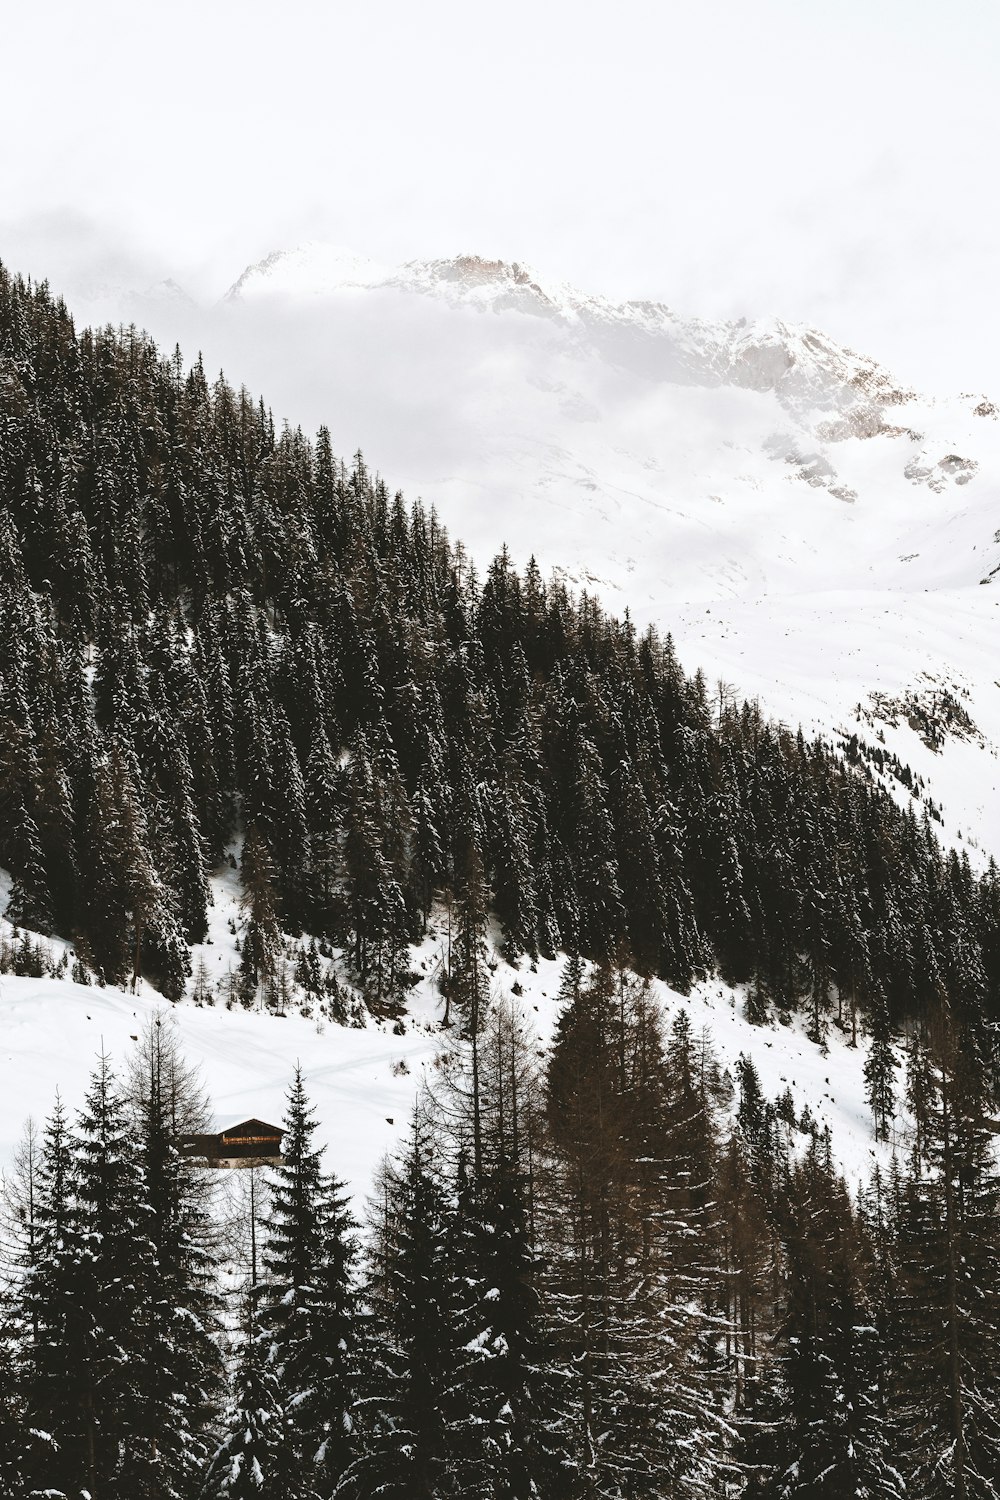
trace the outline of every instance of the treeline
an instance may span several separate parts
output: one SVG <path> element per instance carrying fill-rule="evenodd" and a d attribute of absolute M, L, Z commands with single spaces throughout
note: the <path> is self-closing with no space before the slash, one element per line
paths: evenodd
<path fill-rule="evenodd" d="M 766 1100 L 752 1062 L 742 1057 L 731 1079 L 681 1006 L 666 1029 L 649 983 L 614 965 L 565 964 L 556 1033 L 545 1064 L 520 1012 L 487 997 L 480 946 L 462 960 L 456 1010 L 465 1030 L 415 1111 L 405 1143 L 378 1175 L 363 1227 L 354 1222 L 341 1184 L 324 1169 L 302 1076 L 293 1081 L 269 1203 L 256 1181 L 251 1256 L 239 1278 L 225 1265 L 204 1184 L 223 1175 L 200 1169 L 179 1145 L 205 1111 L 166 1027 L 151 1026 L 124 1091 L 103 1059 L 75 1123 L 57 1107 L 38 1142 L 31 1135 L 8 1188 L 7 1219 L 14 1227 L 14 1272 L 4 1299 L 3 1345 L 10 1361 L 0 1404 L 0 1487 L 11 1497 L 108 1500 L 644 1500 L 994 1500 L 1000 1469 L 1000 1201 L 995 1160 L 983 1122 L 983 1068 L 945 1010 L 914 1035 L 907 1078 L 916 1129 L 903 1157 L 853 1197 L 835 1167 L 828 1138 L 783 1100 Z"/>
<path fill-rule="evenodd" d="M 82 966 L 117 984 L 147 974 L 170 998 L 181 994 L 206 923 L 207 874 L 234 836 L 240 836 L 247 915 L 239 980 L 246 994 L 272 995 L 279 934 L 307 932 L 339 946 L 372 1004 L 395 1005 L 409 983 L 408 952 L 435 902 L 460 897 L 471 877 L 483 879 L 510 953 L 578 952 L 598 961 L 627 950 L 639 972 L 660 974 L 682 990 L 707 969 L 749 985 L 754 1015 L 807 1005 L 818 1036 L 833 1009 L 853 1027 L 859 1010 L 884 1031 L 947 1000 L 987 1051 L 1000 977 L 1000 879 L 939 848 L 927 817 L 897 806 L 820 742 L 808 742 L 681 671 L 668 638 L 635 630 L 500 554 L 481 580 L 429 511 L 391 495 L 363 461 L 339 462 L 324 428 L 315 442 L 275 425 L 263 405 L 158 351 L 136 330 L 77 333 L 63 304 L 0 268 L 0 863 L 15 876 L 8 916 L 23 928 L 73 937 Z"/>

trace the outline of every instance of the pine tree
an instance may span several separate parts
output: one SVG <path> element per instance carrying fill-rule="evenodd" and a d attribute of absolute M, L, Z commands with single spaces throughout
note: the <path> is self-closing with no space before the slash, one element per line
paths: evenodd
<path fill-rule="evenodd" d="M 327 929 L 333 887 L 339 864 L 339 837 L 341 830 L 341 797 L 332 749 L 324 729 L 320 726 L 312 741 L 305 773 L 306 804 L 310 833 L 314 898 L 323 930 Z"/>
<path fill-rule="evenodd" d="M 639 1453 L 629 1457 L 622 1427 L 643 1414 L 647 1403 L 630 1385 L 632 1366 L 625 1353 L 628 1343 L 624 1305 L 630 1289 L 622 1273 L 628 1262 L 628 1155 L 623 1137 L 626 1112 L 610 1014 L 607 971 L 586 982 L 579 961 L 567 963 L 559 993 L 563 1002 L 548 1070 L 546 1112 L 555 1159 L 545 1199 L 548 1264 L 544 1286 L 549 1352 L 550 1447 L 555 1440 L 557 1464 L 581 1493 L 607 1496 L 628 1471 L 635 1481 L 647 1458 L 648 1436 L 644 1429 Z"/>
<path fill-rule="evenodd" d="M 767 1207 L 752 1179 L 747 1146 L 739 1130 L 732 1131 L 720 1161 L 719 1192 L 722 1234 L 720 1249 L 720 1282 L 726 1301 L 726 1348 L 733 1407 L 734 1424 L 744 1443 L 752 1448 L 762 1435 L 759 1420 L 764 1402 L 764 1358 L 772 1328 L 772 1288 L 777 1272 L 778 1253 Z"/>
<path fill-rule="evenodd" d="M 887 1007 L 881 998 L 874 1009 L 871 1027 L 871 1044 L 864 1071 L 867 1099 L 872 1112 L 877 1139 L 888 1140 L 889 1128 L 895 1109 L 894 1073 L 897 1066 L 892 1046 Z"/>
<path fill-rule="evenodd" d="M 232 1406 L 224 1423 L 225 1435 L 210 1464 L 200 1494 L 206 1500 L 302 1500 L 302 1491 L 295 1488 L 281 1396 L 261 1340 L 250 1338 L 241 1347 Z"/>
<path fill-rule="evenodd" d="M 663 1047 L 654 1021 L 651 1025 L 644 1002 L 636 1015 L 648 1037 L 646 1053 L 663 1060 L 658 1131 L 646 1133 L 656 1162 L 658 1197 L 651 1206 L 651 1240 L 647 1274 L 656 1287 L 660 1330 L 670 1340 L 669 1378 L 664 1382 L 675 1438 L 684 1456 L 673 1464 L 680 1492 L 694 1495 L 719 1488 L 728 1464 L 728 1435 L 721 1415 L 731 1401 L 723 1347 L 727 1292 L 723 1269 L 723 1227 L 718 1207 L 719 1156 L 720 1150 L 717 1111 L 722 1091 L 719 1069 L 707 1037 L 695 1038 L 686 1007 L 677 1008 Z"/>
<path fill-rule="evenodd" d="M 448 1419 L 448 1491 L 457 1496 L 503 1496 L 507 1500 L 531 1500 L 537 1491 L 539 1413 L 535 1406 L 539 1384 L 535 1370 L 540 1338 L 535 1256 L 531 1243 L 524 1182 L 511 1160 L 499 1159 L 478 1180 L 460 1177 L 451 1254 L 459 1351 L 446 1408 Z"/>
<path fill-rule="evenodd" d="M 312 1143 L 317 1123 L 306 1097 L 301 1071 L 297 1069 L 289 1092 L 283 1142 L 283 1164 L 277 1168 L 271 1202 L 265 1299 L 261 1314 L 270 1363 L 281 1399 L 286 1433 L 288 1482 L 299 1497 L 331 1495 L 353 1459 L 353 1407 L 357 1396 L 358 1354 L 354 1227 L 342 1185 L 322 1172 L 321 1153 Z"/>
<path fill-rule="evenodd" d="M 82 1248 L 73 1210 L 73 1157 L 66 1113 L 58 1097 L 44 1128 L 36 1205 L 37 1234 L 25 1272 L 21 1296 L 26 1343 L 22 1353 L 21 1381 L 24 1403 L 23 1469 L 30 1488 L 70 1494 L 80 1478 L 78 1458 L 81 1435 L 80 1393 L 87 1350 L 86 1328 L 77 1294 L 77 1269 Z"/>
<path fill-rule="evenodd" d="M 480 1031 L 465 1048 L 456 1048 L 443 1063 L 443 1082 L 428 1099 L 439 1141 L 448 1155 L 447 1178 L 451 1204 L 446 1245 L 455 1337 L 455 1361 L 446 1396 L 448 1493 L 467 1497 L 503 1495 L 512 1500 L 529 1500 L 540 1481 L 541 1332 L 537 1258 L 533 1227 L 533 1171 L 540 1148 L 539 1084 L 524 1021 L 511 1004 L 502 1001 L 485 1016 Z"/>
<path fill-rule="evenodd" d="M 83 1443 L 81 1478 L 94 1495 L 120 1484 L 138 1496 L 156 1491 L 149 1469 L 156 1464 L 155 1447 L 161 1434 L 147 1430 L 142 1416 L 153 1368 L 154 1347 L 150 1336 L 151 1290 L 155 1268 L 151 1210 L 123 1095 L 106 1057 L 102 1056 L 93 1074 L 75 1139 L 75 1208 L 80 1244 L 76 1291 L 81 1307 L 87 1350 L 81 1373 L 80 1409 Z"/>
<path fill-rule="evenodd" d="M 859 1275 L 856 1245 L 857 1231 L 846 1189 L 833 1172 L 824 1148 L 814 1142 L 791 1178 L 788 1225 L 783 1231 L 788 1270 L 782 1307 L 779 1399 L 785 1412 L 776 1434 L 772 1476 L 765 1485 L 758 1482 L 753 1493 L 788 1500 L 798 1497 L 830 1497 L 836 1500 L 903 1500 L 905 1483 L 893 1465 L 881 1409 L 881 1392 L 884 1382 L 879 1346 Z"/>
<path fill-rule="evenodd" d="M 447 1406 L 458 1360 L 453 1315 L 453 1287 L 448 1254 L 449 1216 L 442 1185 L 432 1164 L 433 1147 L 427 1124 L 416 1111 L 405 1156 L 384 1178 L 384 1208 L 376 1239 L 371 1296 L 374 1307 L 369 1387 L 362 1406 L 367 1437 L 364 1454 L 347 1476 L 347 1493 L 396 1500 L 436 1500 L 447 1474 L 449 1447 Z"/>
<path fill-rule="evenodd" d="M 151 1433 L 142 1416 L 154 1367 L 149 1297 L 156 1254 L 149 1236 L 150 1210 L 123 1099 L 105 1056 L 93 1074 L 76 1136 L 70 1137 L 59 1105 L 46 1130 L 40 1213 L 40 1242 L 37 1262 L 26 1283 L 26 1306 L 33 1336 L 27 1358 L 26 1403 L 33 1441 L 26 1462 L 37 1488 L 116 1494 L 120 1487 L 139 1500 L 158 1491 L 156 1445 L 163 1433 Z"/>
<path fill-rule="evenodd" d="M 363 982 L 371 986 L 375 1000 L 380 1000 L 395 987 L 406 937 L 406 910 L 403 895 L 386 852 L 387 828 L 380 814 L 380 790 L 365 738 L 359 735 L 353 752 L 346 823 L 345 858 L 350 918 L 354 936 L 353 951 L 354 964 Z"/>
<path fill-rule="evenodd" d="M 136 1494 L 149 1493 L 165 1500 L 185 1500 L 211 1451 L 210 1435 L 222 1372 L 216 1336 L 220 1314 L 214 1286 L 216 1237 L 205 1180 L 181 1150 L 180 1137 L 208 1130 L 208 1110 L 197 1079 L 185 1065 L 166 1018 L 156 1016 L 149 1022 L 131 1069 L 129 1090 L 149 1212 L 149 1234 L 154 1254 L 148 1277 L 144 1352 L 148 1373 L 141 1392 L 140 1430 L 150 1456 L 129 1480 Z"/>
<path fill-rule="evenodd" d="M 280 938 L 277 920 L 274 887 L 274 869 L 268 848 L 256 826 L 251 823 L 246 832 L 241 861 L 242 905 L 244 913 L 244 924 L 242 940 L 241 972 L 249 997 L 254 998 L 273 981 Z"/>

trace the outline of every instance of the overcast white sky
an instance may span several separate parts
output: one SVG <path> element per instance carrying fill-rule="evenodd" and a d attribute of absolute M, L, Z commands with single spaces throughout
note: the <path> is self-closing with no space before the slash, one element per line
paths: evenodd
<path fill-rule="evenodd" d="M 997 206 L 999 7 L 991 0 L 515 0 L 485 5 L 446 0 L 169 0 L 40 0 L 4 9 L 0 132 L 0 258 L 65 285 L 113 260 L 135 280 L 171 273 L 199 298 L 217 297 L 249 261 L 307 238 L 328 239 L 388 261 L 469 251 L 523 261 L 594 291 L 661 298 L 683 313 L 784 316 L 816 323 L 928 389 L 1000 389 L 1000 211 Z"/>

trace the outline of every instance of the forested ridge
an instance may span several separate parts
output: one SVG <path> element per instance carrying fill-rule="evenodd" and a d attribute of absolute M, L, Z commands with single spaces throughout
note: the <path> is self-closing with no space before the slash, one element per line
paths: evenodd
<path fill-rule="evenodd" d="M 452 912 L 446 1000 L 462 1039 L 437 1095 L 420 1103 L 405 1155 L 387 1166 L 362 1234 L 314 1154 L 301 1081 L 294 1086 L 263 1271 L 244 1286 L 238 1319 L 220 1315 L 211 1222 L 197 1172 L 180 1155 L 175 1054 L 124 1091 L 103 1064 L 79 1121 L 53 1115 L 29 1173 L 31 1207 L 14 1237 L 3 1458 L 15 1493 L 78 1496 L 475 1497 L 611 1500 L 683 1496 L 998 1496 L 998 1188 L 986 1118 L 995 1105 L 1000 879 L 941 847 L 915 799 L 903 810 L 858 767 L 681 671 L 668 636 L 636 630 L 501 553 L 481 578 L 432 513 L 391 493 L 360 456 L 341 462 L 327 432 L 278 431 L 264 406 L 131 331 L 76 332 L 62 303 L 0 269 L 0 864 L 13 875 L 9 920 L 73 940 L 77 977 L 125 985 L 140 975 L 179 999 L 205 928 L 211 869 L 238 839 L 244 899 L 238 998 L 276 1007 L 282 934 L 320 939 L 370 1008 L 389 1015 L 405 1004 L 411 951 L 433 910 Z M 666 1035 L 643 975 L 684 990 L 709 971 L 743 985 L 753 1020 L 803 1011 L 816 1041 L 834 1024 L 866 1043 L 874 1128 L 885 1135 L 900 1090 L 890 1040 L 905 1031 L 910 1134 L 892 1172 L 853 1201 L 823 1136 L 783 1100 L 766 1100 L 748 1059 L 729 1081 L 681 1018 Z M 558 1034 L 543 1066 L 512 1011 L 489 994 L 487 923 L 512 958 L 567 953 Z M 222 1327 L 234 1334 L 230 1409 L 219 1359 Z M 13 944 L 4 962 L 37 962 Z"/>
<path fill-rule="evenodd" d="M 995 1017 L 1000 976 L 1000 884 L 995 867 L 976 879 L 964 857 L 940 851 L 927 816 L 902 810 L 820 743 L 807 741 L 681 672 L 668 639 L 635 630 L 500 554 L 481 579 L 429 512 L 391 495 L 358 454 L 350 467 L 334 457 L 329 433 L 277 432 L 264 406 L 158 351 L 137 331 L 76 334 L 65 307 L 5 272 L 0 277 L 0 795 L 4 812 L 0 860 L 17 881 L 9 915 L 25 927 L 75 936 L 84 959 L 114 983 L 145 972 L 172 998 L 184 984 L 188 944 L 204 936 L 208 871 L 236 830 L 245 834 L 244 875 L 260 913 L 245 952 L 249 984 L 264 983 L 275 924 L 337 940 L 372 999 L 397 998 L 406 981 L 406 952 L 435 901 L 479 872 L 511 953 L 573 951 L 596 959 L 628 951 L 635 967 L 683 987 L 711 967 L 785 1010 L 807 1003 L 819 1032 L 832 1006 L 870 1013 L 883 1004 L 896 1025 L 944 998 L 974 1025 Z"/>

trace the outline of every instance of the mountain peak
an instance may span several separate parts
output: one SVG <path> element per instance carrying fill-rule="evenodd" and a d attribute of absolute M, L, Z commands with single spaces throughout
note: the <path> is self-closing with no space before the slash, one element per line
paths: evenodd
<path fill-rule="evenodd" d="M 275 251 L 245 269 L 224 297 L 227 303 L 325 300 L 360 291 L 388 290 L 432 297 L 448 304 L 498 314 L 519 313 L 561 324 L 603 359 L 634 368 L 655 379 L 684 384 L 737 387 L 774 393 L 789 407 L 838 413 L 855 406 L 898 406 L 913 396 L 875 361 L 842 346 L 814 328 L 787 323 L 779 318 L 716 322 L 679 316 L 664 303 L 653 299 L 614 300 L 544 276 L 523 263 L 469 252 L 388 266 L 335 244 L 308 242 L 296 248 Z M 861 425 L 877 431 L 878 422 L 868 411 Z"/>

